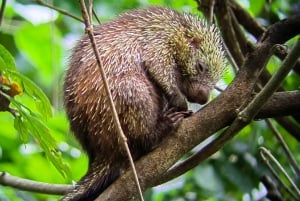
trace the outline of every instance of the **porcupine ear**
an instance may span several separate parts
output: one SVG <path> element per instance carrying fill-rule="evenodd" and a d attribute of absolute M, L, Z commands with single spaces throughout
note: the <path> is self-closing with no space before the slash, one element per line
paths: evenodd
<path fill-rule="evenodd" d="M 202 40 L 201 38 L 197 37 L 190 37 L 192 38 L 188 38 L 188 40 L 191 46 L 197 49 L 200 47 Z"/>

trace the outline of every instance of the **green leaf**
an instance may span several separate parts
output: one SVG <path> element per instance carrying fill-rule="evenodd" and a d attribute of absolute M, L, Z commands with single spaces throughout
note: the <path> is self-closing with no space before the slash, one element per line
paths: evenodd
<path fill-rule="evenodd" d="M 14 120 L 14 127 L 19 133 L 23 142 L 26 143 L 29 141 L 28 131 L 26 127 L 25 128 L 23 124 L 22 117 L 20 116 L 16 116 Z"/>
<path fill-rule="evenodd" d="M 60 152 L 56 150 L 56 143 L 55 139 L 51 136 L 48 128 L 45 124 L 33 115 L 28 116 L 30 115 L 22 114 L 27 117 L 25 122 L 24 120 L 24 126 L 26 126 L 31 134 L 32 134 L 37 141 L 38 143 L 45 152 L 48 158 L 57 169 L 64 177 L 71 178 L 71 175 L 70 170 L 66 163 L 63 162 L 62 157 Z"/>
<path fill-rule="evenodd" d="M 42 24 L 35 26 L 29 23 L 22 26 L 15 34 L 15 39 L 17 47 L 21 50 L 24 55 L 33 65 L 37 70 L 40 80 L 45 86 L 51 85 L 53 81 L 53 75 L 60 73 L 62 70 L 61 64 L 62 52 L 62 48 L 61 35 L 58 29 L 54 27 L 49 24 Z"/>
<path fill-rule="evenodd" d="M 44 117 L 46 119 L 52 116 L 52 111 L 51 104 L 48 98 L 40 88 L 33 82 L 25 76 L 18 72 L 14 71 L 7 70 L 5 73 L 6 74 L 14 79 L 18 79 L 23 87 L 25 93 L 29 95 L 35 102 L 36 106 L 38 110 L 42 115 L 42 117 Z"/>
<path fill-rule="evenodd" d="M 6 48 L 0 44 L 0 70 L 8 69 L 15 70 L 16 70 L 16 68 L 13 56 L 12 56 Z"/>
<path fill-rule="evenodd" d="M 266 4 L 265 0 L 259 0 L 261 1 L 254 0 L 250 0 L 250 9 L 249 7 L 250 11 L 255 15 L 253 16 L 257 16 L 263 9 Z"/>
<path fill-rule="evenodd" d="M 36 141 L 39 146 L 44 150 L 47 157 L 62 175 L 70 180 L 71 174 L 69 167 L 64 162 L 60 153 L 56 148 L 57 144 L 55 140 L 50 133 L 50 129 L 46 126 L 44 122 L 40 120 L 36 114 L 31 111 L 31 110 L 15 99 L 3 93 L 3 95 L 10 100 L 11 104 L 15 107 L 18 112 L 18 115 L 15 115 L 15 119 L 14 123 L 15 129 L 19 131 L 22 139 L 28 141 L 30 133 Z"/>
<path fill-rule="evenodd" d="M 218 177 L 214 171 L 213 167 L 207 164 L 204 164 L 200 166 L 196 168 L 196 169 L 194 172 L 194 178 L 197 185 L 198 185 L 206 191 L 213 193 L 219 193 L 224 192 L 224 190 L 221 182 L 219 177 Z"/>

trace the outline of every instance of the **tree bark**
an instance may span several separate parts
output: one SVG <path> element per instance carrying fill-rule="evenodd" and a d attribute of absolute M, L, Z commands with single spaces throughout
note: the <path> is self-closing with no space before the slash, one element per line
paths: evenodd
<path fill-rule="evenodd" d="M 253 90 L 261 71 L 265 66 L 272 54 L 272 49 L 274 45 L 283 43 L 289 39 L 300 33 L 300 15 L 291 17 L 287 20 L 281 21 L 269 27 L 263 35 L 261 39 L 257 44 L 255 50 L 247 55 L 244 63 L 233 82 L 229 85 L 227 89 L 214 100 L 192 116 L 184 120 L 176 133 L 165 138 L 156 149 L 136 162 L 136 168 L 139 175 L 139 180 L 143 190 L 160 183 L 161 176 L 184 154 L 213 134 L 219 130 L 224 128 L 230 124 L 235 118 L 238 111 L 245 107 L 252 99 L 254 94 Z M 136 195 L 136 189 L 131 171 L 129 170 L 124 174 L 112 185 L 101 194 L 96 200 L 106 201 L 111 200 L 117 201 L 130 200 Z M 269 102 L 265 104 L 265 108 L 256 116 L 260 119 L 259 115 L 266 117 L 268 114 L 279 115 L 272 106 L 279 109 L 279 102 L 283 103 L 282 107 L 285 107 L 290 98 L 299 99 L 299 91 L 295 92 L 279 92 L 273 95 Z M 286 110 L 292 110 L 300 106 L 296 103 L 293 107 L 286 106 Z M 273 103 L 277 101 L 278 105 Z"/>

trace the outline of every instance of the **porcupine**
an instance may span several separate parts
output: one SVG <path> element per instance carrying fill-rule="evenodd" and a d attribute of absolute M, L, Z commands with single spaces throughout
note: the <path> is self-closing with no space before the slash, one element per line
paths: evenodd
<path fill-rule="evenodd" d="M 224 55 L 219 34 L 215 26 L 206 23 L 198 17 L 190 14 L 182 14 L 169 8 L 157 7 L 151 7 L 143 9 L 130 11 L 109 22 L 94 26 L 94 33 L 104 70 L 107 76 L 111 92 L 123 131 L 128 139 L 128 143 L 134 160 L 149 152 L 162 138 L 176 128 L 181 120 L 188 115 L 186 100 L 201 104 L 206 103 L 215 84 L 220 78 L 224 71 Z M 68 193 L 62 200 L 66 201 L 93 200 L 115 180 L 119 177 L 121 170 L 128 168 L 128 160 L 116 130 L 102 80 L 88 36 L 84 35 L 73 50 L 64 83 L 64 102 L 72 131 L 88 155 L 89 159 L 89 167 L 87 172 L 79 182 L 75 189 Z"/>

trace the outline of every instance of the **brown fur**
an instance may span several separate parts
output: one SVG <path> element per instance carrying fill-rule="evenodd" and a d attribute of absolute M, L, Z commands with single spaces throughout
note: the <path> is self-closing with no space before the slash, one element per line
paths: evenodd
<path fill-rule="evenodd" d="M 198 18 L 187 14 L 181 14 L 168 8 L 152 7 L 151 8 L 133 11 L 124 14 L 115 20 L 94 27 L 96 41 L 98 46 L 104 69 L 106 73 L 122 128 L 127 137 L 132 154 L 135 160 L 149 151 L 154 146 L 158 144 L 162 137 L 174 129 L 174 124 L 168 120 L 167 110 L 174 107 L 176 111 L 183 111 L 187 109 L 186 100 L 202 104 L 208 101 L 210 91 L 224 70 L 224 59 L 220 39 L 214 27 L 209 27 Z M 72 130 L 89 157 L 89 169 L 86 175 L 79 182 L 75 190 L 66 195 L 62 200 L 66 201 L 91 200 L 95 198 L 119 176 L 121 170 L 127 167 L 127 158 L 115 128 L 103 84 L 88 37 L 85 35 L 78 43 L 72 54 L 69 68 L 66 74 L 64 86 L 64 100 L 67 113 L 70 120 Z M 215 68 L 219 72 L 211 72 Z"/>

